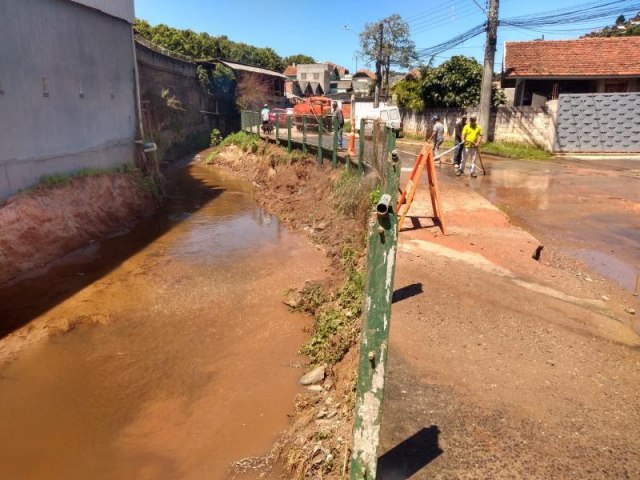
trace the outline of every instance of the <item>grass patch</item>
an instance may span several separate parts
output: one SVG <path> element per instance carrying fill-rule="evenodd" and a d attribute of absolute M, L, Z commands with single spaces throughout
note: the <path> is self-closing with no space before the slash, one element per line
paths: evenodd
<path fill-rule="evenodd" d="M 425 141 L 425 136 L 420 134 L 410 133 L 404 132 L 402 139 L 402 140 L 417 141 Z"/>
<path fill-rule="evenodd" d="M 369 201 L 369 190 L 365 184 L 363 184 L 362 178 L 358 171 L 350 168 L 341 171 L 338 178 L 333 182 L 333 195 L 334 205 L 338 212 L 350 217 L 355 218 L 362 212 L 363 206 L 367 205 Z"/>
<path fill-rule="evenodd" d="M 553 158 L 552 154 L 535 146 L 515 143 L 498 143 L 492 142 L 481 145 L 481 152 L 517 159 L 532 160 L 549 160 Z"/>
<path fill-rule="evenodd" d="M 236 145 L 244 151 L 250 153 L 256 153 L 258 150 L 260 144 L 260 140 L 258 136 L 242 131 L 227 135 L 219 144 L 220 148 L 230 145 Z"/>
<path fill-rule="evenodd" d="M 347 273 L 346 280 L 336 293 L 329 297 L 328 301 L 318 306 L 315 311 L 314 320 L 314 333 L 312 337 L 301 349 L 301 353 L 308 356 L 312 365 L 316 365 L 324 363 L 333 364 L 341 360 L 358 338 L 359 334 L 359 319 L 362 313 L 364 297 L 364 276 L 356 267 L 357 254 L 352 248 L 347 247 L 342 250 L 341 261 Z M 317 292 L 303 292 L 303 297 L 310 295 L 317 295 Z"/>
<path fill-rule="evenodd" d="M 130 163 L 126 163 L 120 167 L 104 168 L 85 168 L 69 172 L 51 174 L 42 176 L 34 189 L 44 189 L 67 185 L 71 183 L 74 178 L 86 177 L 104 175 L 110 175 L 120 173 L 127 173 L 138 172 L 138 169 Z"/>

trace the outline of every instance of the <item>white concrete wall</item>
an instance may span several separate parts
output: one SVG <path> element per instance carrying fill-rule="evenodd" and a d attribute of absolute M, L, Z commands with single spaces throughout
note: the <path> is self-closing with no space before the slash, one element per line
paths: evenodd
<path fill-rule="evenodd" d="M 44 175 L 90 167 L 113 167 L 133 160 L 136 127 L 134 62 L 131 27 L 127 22 L 67 0 L 0 0 L 0 198 L 33 185 Z"/>
<path fill-rule="evenodd" d="M 134 0 L 69 0 L 95 9 L 126 21 L 131 24 L 133 24 L 135 19 L 134 10 Z"/>

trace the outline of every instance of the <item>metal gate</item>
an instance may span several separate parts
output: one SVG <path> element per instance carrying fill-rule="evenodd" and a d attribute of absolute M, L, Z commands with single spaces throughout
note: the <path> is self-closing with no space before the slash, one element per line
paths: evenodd
<path fill-rule="evenodd" d="M 602 93 L 600 94 L 563 94 L 559 96 L 556 132 L 556 152 L 640 152 L 640 93 Z"/>

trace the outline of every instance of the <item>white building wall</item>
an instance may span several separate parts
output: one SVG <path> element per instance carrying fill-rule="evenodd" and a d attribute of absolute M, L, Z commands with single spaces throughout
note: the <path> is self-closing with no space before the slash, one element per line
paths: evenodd
<path fill-rule="evenodd" d="M 114 17 L 124 20 L 133 25 L 135 19 L 134 6 L 134 0 L 70 0 L 70 1 L 87 6 L 88 7 L 96 9 Z"/>

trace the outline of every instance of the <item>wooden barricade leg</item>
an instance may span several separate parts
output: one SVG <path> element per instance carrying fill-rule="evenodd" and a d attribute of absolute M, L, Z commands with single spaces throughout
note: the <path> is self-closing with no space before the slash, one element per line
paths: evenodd
<path fill-rule="evenodd" d="M 443 234 L 447 235 L 444 217 L 442 210 L 437 179 L 437 175 L 432 154 L 426 158 L 427 168 L 428 184 L 429 186 L 431 201 L 434 217 L 438 222 Z"/>
<path fill-rule="evenodd" d="M 410 208 L 419 184 L 422 173 L 426 169 L 434 221 L 438 223 L 444 235 L 446 235 L 446 227 L 440 199 L 432 147 L 425 144 L 417 158 L 406 186 L 402 193 L 398 202 L 396 210 L 400 216 L 398 224 L 399 231 L 403 227 L 405 218 Z"/>

